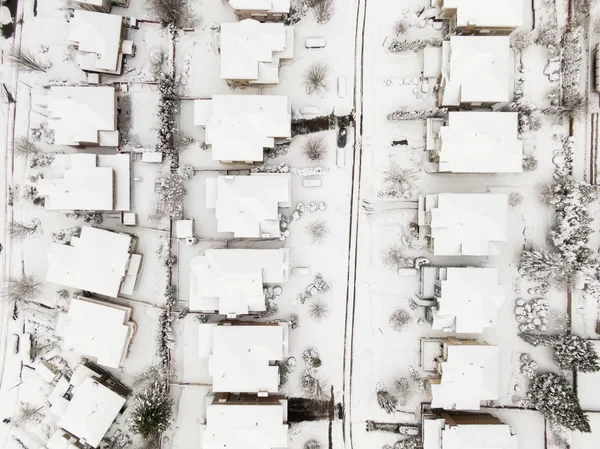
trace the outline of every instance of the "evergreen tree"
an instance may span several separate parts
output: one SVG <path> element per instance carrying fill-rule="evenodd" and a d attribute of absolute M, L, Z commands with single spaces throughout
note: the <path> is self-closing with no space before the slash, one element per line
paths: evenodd
<path fill-rule="evenodd" d="M 378 382 L 376 391 L 377 395 L 377 400 L 378 404 L 386 413 L 391 414 L 395 412 L 398 404 L 398 399 L 394 396 L 388 391 Z"/>
<path fill-rule="evenodd" d="M 574 369 L 583 372 L 595 372 L 600 371 L 599 358 L 591 342 L 581 337 L 574 335 L 561 335 L 556 338 L 553 346 L 555 363 L 562 369 L 566 370 Z"/>
<path fill-rule="evenodd" d="M 518 334 L 520 338 L 529 344 L 535 347 L 540 346 L 552 346 L 555 344 L 557 336 L 551 335 L 541 334 L 530 332 L 523 332 Z"/>
<path fill-rule="evenodd" d="M 166 384 L 160 380 L 155 380 L 136 396 L 129 422 L 130 428 L 145 439 L 156 437 L 168 428 L 171 422 L 172 416 L 172 401 L 168 394 Z"/>
<path fill-rule="evenodd" d="M 535 408 L 543 414 L 545 418 L 552 422 L 572 430 L 577 430 L 581 432 L 587 433 L 591 432 L 589 421 L 587 417 L 583 412 L 577 398 L 568 382 L 564 377 L 550 372 L 538 374 L 531 381 L 528 394 L 528 398 L 532 403 Z"/>

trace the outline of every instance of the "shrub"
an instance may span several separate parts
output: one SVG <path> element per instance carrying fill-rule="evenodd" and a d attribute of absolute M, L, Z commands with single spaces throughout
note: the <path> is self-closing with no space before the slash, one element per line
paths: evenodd
<path fill-rule="evenodd" d="M 409 26 L 406 20 L 402 19 L 399 19 L 395 21 L 394 26 L 394 32 L 396 36 L 396 37 L 407 32 Z"/>
<path fill-rule="evenodd" d="M 180 178 L 184 180 L 188 180 L 192 179 L 195 173 L 193 166 L 189 165 L 182 165 L 177 168 L 177 173 Z"/>
<path fill-rule="evenodd" d="M 329 89 L 329 85 L 327 79 L 331 68 L 326 63 L 320 62 L 315 62 L 304 72 L 304 83 L 307 88 L 308 94 L 318 94 L 323 93 Z"/>
<path fill-rule="evenodd" d="M 400 332 L 404 330 L 409 327 L 412 322 L 412 317 L 406 310 L 400 309 L 394 312 L 391 316 L 389 320 L 389 324 L 392 329 L 396 331 Z"/>
<path fill-rule="evenodd" d="M 385 389 L 381 383 L 378 383 L 376 387 L 376 392 L 377 402 L 380 408 L 386 412 L 386 413 L 391 414 L 395 412 L 397 407 L 398 399 Z"/>
<path fill-rule="evenodd" d="M 398 244 L 394 244 L 384 251 L 382 261 L 385 266 L 395 271 L 399 270 L 398 269 L 410 266 L 410 260 L 404 256 L 404 252 L 402 246 Z"/>
<path fill-rule="evenodd" d="M 311 319 L 316 322 L 320 322 L 326 319 L 329 313 L 329 306 L 321 300 L 317 299 L 310 304 L 308 314 Z"/>
<path fill-rule="evenodd" d="M 15 66 L 19 69 L 29 72 L 35 71 L 46 72 L 48 67 L 40 62 L 36 57 L 34 53 L 26 49 L 19 47 L 11 47 L 5 53 L 5 57 Z"/>
<path fill-rule="evenodd" d="M 313 9 L 317 23 L 324 24 L 328 22 L 333 16 L 335 12 L 335 0 L 311 0 L 310 4 Z"/>
<path fill-rule="evenodd" d="M 326 238 L 329 233 L 329 228 L 327 224 L 324 220 L 315 220 L 307 225 L 306 230 L 309 235 L 314 243 L 317 243 L 322 241 Z"/>
<path fill-rule="evenodd" d="M 416 183 L 418 170 L 413 168 L 406 168 L 400 167 L 397 163 L 392 161 L 387 169 L 384 173 L 383 183 L 389 190 L 403 194 L 408 194 L 413 192 L 416 188 Z"/>
<path fill-rule="evenodd" d="M 521 52 L 531 45 L 533 44 L 533 38 L 532 34 L 528 31 L 518 31 L 513 37 L 511 41 L 510 46 L 517 51 Z"/>
<path fill-rule="evenodd" d="M 534 155 L 529 154 L 531 155 L 525 155 L 522 160 L 522 165 L 523 171 L 528 172 L 534 171 L 538 166 L 538 162 Z"/>
<path fill-rule="evenodd" d="M 33 276 L 22 274 L 21 277 L 9 277 L 7 284 L 1 295 L 5 298 L 5 299 L 19 303 L 20 302 L 26 302 L 31 301 L 37 298 L 41 292 L 41 287 L 42 283 L 36 280 L 37 279 Z"/>
<path fill-rule="evenodd" d="M 327 147 L 324 137 L 321 135 L 309 135 L 305 140 L 303 148 L 303 153 L 307 160 L 315 162 L 316 161 L 323 161 L 326 155 Z"/>

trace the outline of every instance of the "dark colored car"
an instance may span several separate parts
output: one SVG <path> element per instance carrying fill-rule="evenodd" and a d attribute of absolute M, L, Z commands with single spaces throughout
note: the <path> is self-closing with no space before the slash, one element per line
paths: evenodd
<path fill-rule="evenodd" d="M 337 144 L 339 148 L 343 148 L 346 146 L 347 142 L 347 128 L 343 127 L 339 129 L 338 136 Z"/>

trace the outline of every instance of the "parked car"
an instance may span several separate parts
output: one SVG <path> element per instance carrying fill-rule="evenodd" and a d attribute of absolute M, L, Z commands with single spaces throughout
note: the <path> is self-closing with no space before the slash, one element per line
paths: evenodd
<path fill-rule="evenodd" d="M 339 98 L 343 98 L 345 97 L 347 93 L 346 84 L 346 78 L 343 76 L 341 76 L 337 78 L 337 89 Z"/>
<path fill-rule="evenodd" d="M 326 42 L 324 38 L 314 37 L 310 38 L 307 38 L 305 42 L 305 47 L 309 49 L 322 48 L 326 47 Z"/>
<path fill-rule="evenodd" d="M 320 108 L 315 106 L 304 106 L 300 108 L 300 113 L 303 115 L 319 115 L 320 111 Z"/>
<path fill-rule="evenodd" d="M 19 350 L 19 335 L 15 334 L 11 334 L 9 338 L 9 347 L 13 354 L 18 354 Z"/>
<path fill-rule="evenodd" d="M 343 127 L 339 129 L 338 134 L 337 144 L 339 148 L 343 148 L 346 146 L 347 142 L 347 128 Z"/>
<path fill-rule="evenodd" d="M 398 428 L 398 432 L 403 435 L 408 436 L 418 436 L 420 432 L 419 431 L 419 427 L 415 426 L 399 425 Z"/>
<path fill-rule="evenodd" d="M 31 356 L 32 342 L 32 337 L 31 333 L 23 333 L 20 338 L 20 352 L 23 363 L 28 364 L 34 362 Z"/>

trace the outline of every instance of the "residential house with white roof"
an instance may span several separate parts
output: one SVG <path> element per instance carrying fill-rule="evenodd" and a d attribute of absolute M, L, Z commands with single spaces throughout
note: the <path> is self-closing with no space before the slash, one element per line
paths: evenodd
<path fill-rule="evenodd" d="M 502 423 L 498 418 L 486 413 L 471 413 L 445 412 L 437 413 L 423 413 L 422 418 L 422 433 L 423 449 L 480 449 L 484 448 L 505 449 L 519 449 L 519 443 L 517 435 L 512 434 L 510 427 Z"/>
<path fill-rule="evenodd" d="M 420 195 L 418 206 L 418 223 L 420 231 L 428 242 L 428 248 L 434 255 L 447 256 L 484 256 L 499 255 L 508 235 L 508 194 L 469 194 L 439 193 L 441 194 Z"/>
<path fill-rule="evenodd" d="M 130 390 L 92 362 L 85 362 L 77 367 L 68 381 L 63 375 L 56 385 L 48 398 L 51 413 L 60 417 L 58 424 L 59 429 L 55 432 L 46 445 L 46 449 L 65 449 L 79 447 L 86 445 L 97 448 L 112 424 L 122 412 Z"/>
<path fill-rule="evenodd" d="M 48 268 L 45 281 L 110 297 L 116 297 L 120 294 L 131 295 L 134 289 L 141 264 L 142 255 L 132 254 L 135 244 L 133 237 L 127 234 L 108 231 L 88 226 L 83 226 L 79 237 L 72 237 L 70 244 L 53 242 L 47 252 Z"/>
<path fill-rule="evenodd" d="M 212 378 L 212 392 L 257 393 L 277 393 L 279 388 L 279 367 L 276 363 L 289 358 L 289 331 L 288 324 L 284 322 L 274 323 L 239 322 L 227 322 L 199 324 L 199 355 L 201 359 L 208 359 L 208 370 Z"/>
<path fill-rule="evenodd" d="M 480 106 L 492 106 L 499 103 L 510 101 L 512 93 L 512 86 L 510 74 L 512 66 L 508 36 L 492 36 L 488 37 L 474 36 L 451 36 L 450 40 L 442 42 L 442 55 L 441 78 L 438 104 L 443 107 Z"/>
<path fill-rule="evenodd" d="M 116 211 L 129 211 L 131 206 L 131 159 L 129 154 L 117 154 L 111 155 L 78 153 L 80 154 L 57 154 L 50 167 L 56 177 L 47 176 L 37 182 L 38 195 L 45 197 L 45 208 L 49 210 Z"/>
<path fill-rule="evenodd" d="M 285 142 L 291 140 L 291 104 L 286 96 L 268 95 L 215 95 L 210 99 L 194 100 L 194 125 L 205 127 L 205 143 L 211 146 L 213 160 L 224 162 L 264 162 L 264 148 L 274 148 L 277 143 Z"/>
<path fill-rule="evenodd" d="M 258 20 L 262 22 L 267 21 L 282 21 L 288 16 L 291 6 L 291 0 L 228 0 L 229 4 L 234 10 L 239 20 L 250 19 Z"/>
<path fill-rule="evenodd" d="M 203 433 L 202 442 L 202 449 L 283 449 L 288 447 L 287 400 L 275 396 L 263 397 L 222 393 L 217 393 L 211 403 L 207 404 L 206 415 L 206 427 Z"/>
<path fill-rule="evenodd" d="M 281 284 L 289 279 L 289 249 L 284 247 L 279 249 L 207 249 L 204 256 L 197 256 L 191 260 L 190 287 L 190 311 L 213 312 L 233 317 L 253 313 L 258 313 L 266 310 L 266 301 L 263 286 Z"/>
<path fill-rule="evenodd" d="M 426 319 L 432 323 L 432 330 L 440 330 L 450 332 L 475 334 L 480 333 L 487 327 L 495 326 L 498 310 L 504 302 L 505 295 L 503 286 L 498 284 L 498 273 L 496 268 L 462 267 L 447 267 L 421 266 L 421 298 L 426 299 L 434 299 L 436 304 L 426 309 Z"/>
<path fill-rule="evenodd" d="M 427 371 L 435 372 L 438 377 L 430 378 L 432 399 L 431 408 L 463 410 L 479 410 L 482 401 L 496 400 L 500 397 L 499 358 L 499 347 L 471 340 L 461 340 L 454 338 L 441 339 L 421 338 L 421 366 Z M 437 351 L 432 353 L 431 347 L 436 347 Z"/>
<path fill-rule="evenodd" d="M 69 23 L 67 31 L 67 42 L 77 50 L 75 60 L 80 69 L 89 72 L 94 72 L 118 75 L 122 70 L 123 52 L 124 18 L 119 15 L 114 15 L 97 12 L 81 10 L 76 9 Z"/>
<path fill-rule="evenodd" d="M 117 128 L 117 103 L 115 87 L 105 86 L 78 86 L 74 87 L 60 86 L 52 86 L 47 95 L 37 96 L 32 101 L 39 106 L 47 108 L 48 112 L 48 127 L 54 131 L 54 145 L 118 147 L 119 143 L 119 134 Z"/>
<path fill-rule="evenodd" d="M 58 319 L 57 332 L 64 340 L 64 352 L 72 352 L 93 358 L 101 365 L 117 369 L 122 367 L 135 331 L 135 323 L 132 319 L 133 309 L 130 307 L 98 300 L 93 298 L 77 297 L 71 301 L 68 312 L 61 312 Z"/>
<path fill-rule="evenodd" d="M 478 34 L 483 36 L 488 35 L 510 35 L 516 28 L 524 26 L 524 14 L 525 2 L 520 0 L 434 0 L 438 10 L 438 18 L 450 20 L 450 33 L 468 35 Z"/>
<path fill-rule="evenodd" d="M 294 58 L 294 31 L 292 26 L 286 26 L 281 23 L 262 23 L 256 20 L 247 19 L 233 23 L 222 23 L 221 28 L 220 43 L 221 65 L 221 78 L 235 84 L 278 84 L 280 61 Z"/>
<path fill-rule="evenodd" d="M 518 135 L 518 113 L 508 112 L 464 112 L 449 112 L 447 120 L 441 119 L 427 119 L 427 149 L 429 153 L 429 161 L 437 163 L 437 172 L 452 173 L 522 173 L 523 144 Z M 436 122 L 446 123 L 438 127 L 433 124 Z"/>
<path fill-rule="evenodd" d="M 217 222 L 217 232 L 233 233 L 234 238 L 279 238 L 281 235 L 279 219 L 279 207 L 291 207 L 291 175 L 287 173 L 256 173 L 249 176 L 222 176 L 206 179 L 206 209 L 214 209 Z"/>

